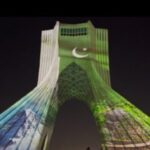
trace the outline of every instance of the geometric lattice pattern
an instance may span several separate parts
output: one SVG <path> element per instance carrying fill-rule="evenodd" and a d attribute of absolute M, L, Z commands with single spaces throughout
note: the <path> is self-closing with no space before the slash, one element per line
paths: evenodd
<path fill-rule="evenodd" d="M 68 65 L 60 74 L 58 81 L 59 90 L 58 91 L 58 98 L 62 101 L 60 102 L 64 102 L 72 97 L 73 98 L 75 98 L 79 100 L 82 100 L 91 101 L 89 100 L 94 99 L 94 96 L 92 92 L 91 93 L 92 89 L 90 86 L 89 80 L 86 74 L 86 71 L 85 71 L 79 66 L 75 63 L 72 63 Z"/>

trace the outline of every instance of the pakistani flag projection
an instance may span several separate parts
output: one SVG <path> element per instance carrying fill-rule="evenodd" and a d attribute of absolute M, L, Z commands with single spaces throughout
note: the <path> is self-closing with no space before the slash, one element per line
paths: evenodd
<path fill-rule="evenodd" d="M 41 47 L 40 62 L 38 80 L 37 86 L 29 93 L 0 115 L 0 150 L 50 150 L 49 147 L 57 115 L 59 109 L 64 103 L 72 98 L 84 102 L 88 107 L 91 112 L 99 130 L 100 137 L 99 146 L 101 150 L 150 150 L 150 118 L 118 93 L 112 89 L 110 81 L 108 46 L 108 33 L 107 29 L 95 28 L 89 20 L 88 22 L 77 24 L 64 24 L 57 22 L 53 30 L 42 30 Z"/>

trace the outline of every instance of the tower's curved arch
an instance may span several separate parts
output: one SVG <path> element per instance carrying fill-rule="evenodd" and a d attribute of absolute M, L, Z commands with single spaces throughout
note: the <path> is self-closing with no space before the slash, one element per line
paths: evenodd
<path fill-rule="evenodd" d="M 77 98 L 72 98 L 63 103 L 58 112 L 56 120 L 53 134 L 51 140 L 49 150 L 54 149 L 58 150 L 64 148 L 62 149 L 68 150 L 72 149 L 73 150 L 80 149 L 84 149 L 88 146 L 90 146 L 92 150 L 93 149 L 99 149 L 100 140 L 100 136 L 96 124 L 95 120 L 89 108 L 84 101 L 76 99 Z"/>

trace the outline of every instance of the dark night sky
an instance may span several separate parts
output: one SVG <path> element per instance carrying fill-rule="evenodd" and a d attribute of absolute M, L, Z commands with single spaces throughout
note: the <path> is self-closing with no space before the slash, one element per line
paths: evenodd
<path fill-rule="evenodd" d="M 35 87 L 37 79 L 39 62 L 41 30 L 53 28 L 56 21 L 57 20 L 68 23 L 73 23 L 84 22 L 91 19 L 95 27 L 109 28 L 109 43 L 110 65 L 112 87 L 139 108 L 149 115 L 150 115 L 150 75 L 150 17 L 71 17 L 40 17 L 30 18 L 20 17 L 16 18 L 12 17 L 0 17 L 0 66 L 1 70 L 0 75 L 0 113 L 6 109 Z M 86 149 L 86 146 L 90 146 L 94 150 L 98 150 L 98 144 L 99 138 L 93 118 L 87 108 L 81 103 L 73 101 L 64 105 L 60 111 L 56 122 L 56 126 L 52 141 L 51 150 L 81 150 Z M 72 148 L 68 147 L 72 146 Z"/>

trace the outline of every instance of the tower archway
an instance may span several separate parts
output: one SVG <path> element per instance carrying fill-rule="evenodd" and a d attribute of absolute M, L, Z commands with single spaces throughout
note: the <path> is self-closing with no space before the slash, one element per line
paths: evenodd
<path fill-rule="evenodd" d="M 49 149 L 52 150 L 77 150 L 85 150 L 88 146 L 92 148 L 93 149 L 99 149 L 100 137 L 97 126 L 96 125 L 95 119 L 93 117 L 91 112 L 87 105 L 82 101 L 80 101 L 75 99 L 71 99 L 67 101 L 66 101 L 59 110 L 58 113 L 56 120 L 54 129 L 53 134 L 51 140 Z"/>

